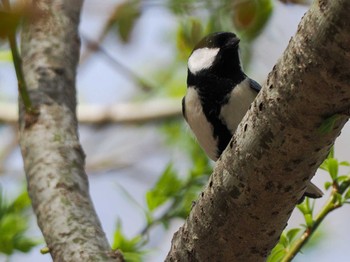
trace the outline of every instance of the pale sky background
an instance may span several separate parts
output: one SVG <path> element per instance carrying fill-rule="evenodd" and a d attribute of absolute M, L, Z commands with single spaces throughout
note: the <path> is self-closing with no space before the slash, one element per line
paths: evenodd
<path fill-rule="evenodd" d="M 87 162 L 94 162 L 106 156 L 120 168 L 89 176 L 91 195 L 107 236 L 111 241 L 117 218 L 121 219 L 124 231 L 130 238 L 139 232 L 145 225 L 141 210 L 126 198 L 118 186 L 123 186 L 141 205 L 145 205 L 144 194 L 152 186 L 161 172 L 171 159 L 181 160 L 181 154 L 164 146 L 163 139 L 156 131 L 157 126 L 150 124 L 142 127 L 115 125 L 101 128 L 81 127 L 80 131 L 81 141 L 87 156 Z M 171 46 L 167 40 L 177 26 L 177 20 L 162 7 L 147 9 L 137 26 L 131 46 L 118 45 L 113 37 L 108 37 L 103 45 L 112 54 L 131 68 L 136 68 L 139 75 L 147 75 L 144 67 L 157 68 L 167 66 L 172 56 L 175 44 Z M 252 63 L 248 74 L 262 84 L 271 69 L 287 45 L 290 38 L 295 32 L 300 19 L 308 8 L 302 6 L 286 5 L 276 2 L 274 12 L 265 30 L 254 43 Z M 139 91 L 129 79 L 116 71 L 102 56 L 96 56 L 80 69 L 77 82 L 79 102 L 84 103 L 111 104 L 123 101 L 128 101 Z M 316 248 L 298 255 L 294 261 L 301 262 L 306 261 L 310 262 L 349 261 L 347 250 L 350 239 L 350 230 L 348 220 L 350 208 L 346 206 L 336 211 L 327 218 L 323 229 L 326 236 Z M 101 29 L 107 14 L 116 1 L 110 0 L 99 1 L 95 0 L 86 0 L 81 21 L 81 32 L 93 39 Z M 146 261 L 153 262 L 163 261 L 169 249 L 173 233 L 182 225 L 182 221 L 178 220 L 171 224 L 170 230 L 166 232 L 159 227 L 152 231 L 149 247 L 152 251 Z M 0 177 L 0 181 L 10 196 L 20 188 L 19 182 L 24 177 L 19 149 L 15 150 L 4 167 L 9 173 Z M 12 64 L 0 63 L 0 88 L 3 101 L 17 101 L 16 80 Z M 350 161 L 348 152 L 350 147 L 349 137 L 350 129 L 347 124 L 336 144 L 336 156 L 341 160 Z M 38 250 L 44 246 L 40 246 L 28 254 L 17 253 L 10 261 L 21 262 L 33 261 L 40 262 L 53 261 L 49 255 L 41 255 Z M 1 143 L 5 143 L 11 136 L 11 129 L 0 126 Z M 313 181 L 321 187 L 327 176 L 320 172 L 315 177 Z M 293 214 L 290 226 L 302 223 L 300 215 Z M 31 234 L 41 236 L 36 227 Z M 136 160 L 137 164 L 132 164 Z M 0 257 L 1 262 L 4 258 Z"/>

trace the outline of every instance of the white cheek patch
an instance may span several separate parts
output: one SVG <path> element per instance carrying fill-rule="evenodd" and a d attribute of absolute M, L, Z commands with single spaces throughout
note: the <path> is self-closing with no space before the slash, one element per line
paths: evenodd
<path fill-rule="evenodd" d="M 201 70 L 209 68 L 213 63 L 219 51 L 219 48 L 201 48 L 194 51 L 189 58 L 188 63 L 188 67 L 191 73 L 195 74 Z"/>

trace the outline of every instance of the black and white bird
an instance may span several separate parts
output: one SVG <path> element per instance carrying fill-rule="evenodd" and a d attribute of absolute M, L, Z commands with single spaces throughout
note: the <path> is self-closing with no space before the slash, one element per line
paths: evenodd
<path fill-rule="evenodd" d="M 249 78 L 242 70 L 239 54 L 239 44 L 240 40 L 234 33 L 226 32 L 218 32 L 209 35 L 202 39 L 195 47 L 188 60 L 187 92 L 182 101 L 182 109 L 184 117 L 195 135 L 199 144 L 206 153 L 215 162 L 226 148 L 239 124 L 257 95 L 261 88 L 257 82 Z M 310 197 L 317 198 L 323 195 L 322 191 L 310 182 L 306 190 L 305 195 Z"/>

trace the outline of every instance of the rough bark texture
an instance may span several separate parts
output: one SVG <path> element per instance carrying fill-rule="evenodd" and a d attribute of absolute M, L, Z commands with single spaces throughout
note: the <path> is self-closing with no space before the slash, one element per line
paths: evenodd
<path fill-rule="evenodd" d="M 320 0 L 314 2 L 310 10 L 303 18 L 296 34 L 291 40 L 287 49 L 270 74 L 262 90 L 243 120 L 230 144 L 218 162 L 208 184 L 196 203 L 184 225 L 174 235 L 171 249 L 165 261 L 264 261 L 278 240 L 297 202 L 303 194 L 307 183 L 311 178 L 325 157 L 348 118 L 341 115 L 331 131 L 324 133 L 320 131 L 320 127 L 330 116 L 347 111 L 350 106 L 350 0 Z"/>
<path fill-rule="evenodd" d="M 80 44 L 78 33 L 79 18 L 82 1 L 78 0 L 33 0 L 32 3 L 37 16 L 26 23 L 22 36 L 22 50 L 23 68 L 33 106 L 37 109 L 38 114 L 26 113 L 20 105 L 20 142 L 28 184 L 29 192 L 39 225 L 42 231 L 54 261 L 121 261 L 118 254 L 112 252 L 95 211 L 88 192 L 88 181 L 84 169 L 84 154 L 79 142 L 77 130 L 76 107 L 75 78 Z"/>

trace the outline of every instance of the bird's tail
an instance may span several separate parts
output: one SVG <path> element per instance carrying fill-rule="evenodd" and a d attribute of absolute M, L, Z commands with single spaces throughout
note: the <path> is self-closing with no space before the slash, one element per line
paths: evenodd
<path fill-rule="evenodd" d="M 309 182 L 309 183 L 304 194 L 304 196 L 306 196 L 312 198 L 319 198 L 323 196 L 323 192 L 315 185 L 311 182 Z"/>

